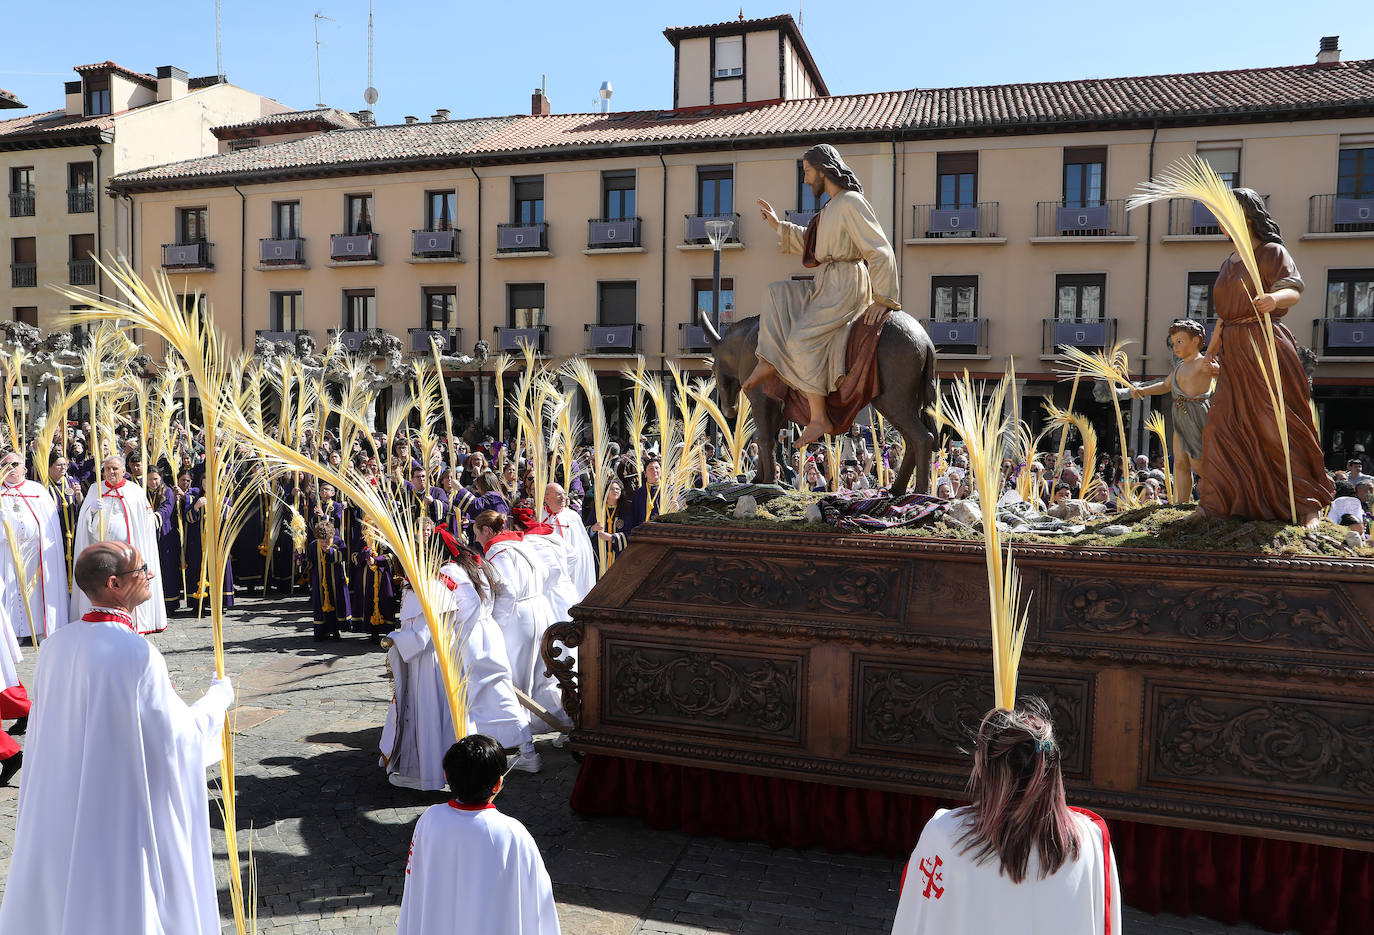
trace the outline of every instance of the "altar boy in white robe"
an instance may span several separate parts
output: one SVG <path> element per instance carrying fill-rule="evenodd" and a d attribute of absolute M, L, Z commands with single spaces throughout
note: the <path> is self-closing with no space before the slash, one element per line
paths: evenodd
<path fill-rule="evenodd" d="M 125 477 L 125 464 L 120 458 L 111 456 L 102 461 L 100 480 L 89 488 L 78 517 L 73 554 L 80 555 L 83 549 L 98 540 L 123 542 L 134 546 L 142 556 L 151 556 L 155 564 L 159 555 L 153 512 L 144 488 Z M 142 634 L 161 632 L 168 626 L 162 581 L 159 575 L 150 581 L 151 600 L 138 608 L 135 614 L 135 630 Z M 78 586 L 71 594 L 70 620 L 78 620 L 92 605 Z"/>
<path fill-rule="evenodd" d="M 464 734 L 480 732 L 494 736 L 508 750 L 520 752 L 514 767 L 526 772 L 539 772 L 540 759 L 534 748 L 528 719 L 515 693 L 503 637 L 491 614 L 495 590 L 501 584 L 482 560 L 445 533 L 445 546 L 453 560 L 440 568 L 446 587 L 435 610 L 446 616 L 466 684 L 467 715 Z M 393 785 L 420 790 L 441 790 L 447 784 L 441 762 L 456 736 L 435 643 L 415 590 L 407 587 L 401 600 L 401 627 L 387 636 L 390 669 L 394 679 L 394 694 L 380 740 L 381 760 Z M 426 516 L 422 524 L 426 539 L 434 533 L 434 522 Z"/>
<path fill-rule="evenodd" d="M 218 935 L 221 931 L 210 837 L 206 769 L 218 761 L 225 712 L 234 695 L 228 680 L 214 680 L 203 698 L 189 706 L 177 696 L 159 650 L 134 632 L 133 611 L 150 598 L 148 561 L 125 543 L 100 542 L 80 552 L 75 563 L 74 582 L 89 595 L 92 609 L 44 641 L 34 677 L 35 706 L 28 732 L 26 774 L 19 793 L 17 827 L 0 916 L 0 932 L 31 935 L 88 935 L 92 933 L 164 933 L 168 935 Z"/>
<path fill-rule="evenodd" d="M 502 789 L 507 760 L 499 742 L 485 735 L 472 734 L 452 746 L 442 761 L 454 799 L 431 807 L 420 816 L 413 834 L 397 931 L 398 935 L 430 935 L 457 931 L 506 935 L 561 935 L 549 876 L 534 840 L 520 822 L 499 812 L 492 802 Z"/>

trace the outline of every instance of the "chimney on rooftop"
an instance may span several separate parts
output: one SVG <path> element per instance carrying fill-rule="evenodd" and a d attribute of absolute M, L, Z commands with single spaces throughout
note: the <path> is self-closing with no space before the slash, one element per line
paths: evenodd
<path fill-rule="evenodd" d="M 1335 64 L 1340 62 L 1339 36 L 1327 36 L 1321 38 L 1319 49 L 1316 60 L 1317 64 Z"/>
<path fill-rule="evenodd" d="M 359 122 L 363 126 L 375 126 L 374 112 L 368 109 L 356 111 L 353 115 Z"/>
<path fill-rule="evenodd" d="M 69 116 L 81 116 L 83 112 L 83 84 L 81 80 L 65 82 L 65 113 Z"/>
<path fill-rule="evenodd" d="M 175 66 L 158 66 L 156 74 L 157 82 L 156 101 L 161 102 L 179 99 L 187 94 L 188 80 L 187 72 Z"/>
<path fill-rule="evenodd" d="M 418 117 L 411 115 L 407 115 L 403 118 L 406 124 L 414 124 L 418 122 Z"/>
<path fill-rule="evenodd" d="M 436 109 L 435 114 L 431 117 L 431 121 L 436 123 L 441 122 L 447 122 L 450 118 L 450 109 Z"/>
<path fill-rule="evenodd" d="M 551 112 L 551 105 L 542 88 L 535 88 L 531 97 L 531 115 L 549 115 Z"/>

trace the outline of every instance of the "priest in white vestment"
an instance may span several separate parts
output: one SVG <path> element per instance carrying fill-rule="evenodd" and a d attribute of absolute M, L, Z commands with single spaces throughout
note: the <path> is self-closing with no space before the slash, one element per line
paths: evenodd
<path fill-rule="evenodd" d="M 24 734 L 30 709 L 30 701 L 18 673 L 18 665 L 23 656 L 7 612 L 0 610 L 0 690 L 0 718 L 17 721 L 11 729 L 16 734 Z M 0 786 L 6 786 L 22 766 L 23 760 L 22 750 L 10 733 L 0 730 Z M 9 586 L 0 576 L 0 608 L 7 604 Z"/>
<path fill-rule="evenodd" d="M 436 648 L 418 596 L 408 587 L 401 600 L 400 628 L 390 633 L 389 662 L 394 681 L 394 694 L 380 740 L 381 760 L 393 785 L 426 791 L 442 790 L 447 783 L 442 768 L 443 755 L 456 740 L 451 713 Z M 502 634 L 491 615 L 495 591 L 489 576 L 478 571 L 484 587 L 480 594 L 466 569 L 450 562 L 440 569 L 446 583 L 437 612 L 447 615 L 447 625 L 457 647 L 466 685 L 467 716 L 463 735 L 479 732 L 493 737 L 508 750 L 519 750 L 521 758 L 512 765 L 528 772 L 537 772 L 540 764 L 533 745 L 528 719 L 516 696 Z"/>
<path fill-rule="evenodd" d="M 7 614 L 16 636 L 27 637 L 36 630 L 42 638 L 67 623 L 69 610 L 67 562 L 60 519 L 53 496 L 41 484 L 25 478 L 24 462 L 17 453 L 7 452 L 0 459 L 0 538 L 0 578 L 4 579 L 6 596 L 0 611 Z"/>
<path fill-rule="evenodd" d="M 150 556 L 155 564 L 159 555 L 153 512 L 144 488 L 135 482 L 125 479 L 123 462 L 117 457 L 109 457 L 102 462 L 100 479 L 88 491 L 78 517 L 73 553 L 78 556 L 86 546 L 99 541 L 125 542 L 135 547 L 141 555 Z M 136 609 L 135 629 L 142 634 L 162 632 L 168 624 L 161 577 L 157 576 L 150 581 L 151 600 Z M 76 587 L 71 594 L 70 619 L 77 620 L 91 607 L 90 600 Z"/>
<path fill-rule="evenodd" d="M 428 808 L 417 821 L 410 848 L 397 935 L 431 935 L 453 932 L 489 933 L 503 935 L 561 935 L 549 876 L 534 840 L 519 821 L 501 813 L 492 802 L 502 789 L 506 758 L 499 742 L 476 733 L 453 745 L 442 761 L 454 799 Z"/>
<path fill-rule="evenodd" d="M 568 559 L 568 570 L 578 602 L 584 599 L 596 582 L 596 558 L 591 539 L 580 517 L 567 506 L 567 495 L 560 484 L 549 484 L 545 491 L 543 523 L 551 526 L 566 543 Z"/>
<path fill-rule="evenodd" d="M 28 734 L 26 773 L 19 794 L 17 827 L 0 916 L 0 932 L 28 935 L 91 935 L 97 933 L 164 935 L 221 935 L 210 836 L 206 768 L 218 762 L 225 712 L 234 695 L 228 680 L 214 680 L 202 699 L 189 706 L 177 696 L 159 650 L 134 632 L 132 612 L 150 598 L 148 559 L 124 543 L 97 543 L 77 555 L 75 584 L 89 592 L 92 608 L 43 642 L 34 679 L 35 706 Z"/>

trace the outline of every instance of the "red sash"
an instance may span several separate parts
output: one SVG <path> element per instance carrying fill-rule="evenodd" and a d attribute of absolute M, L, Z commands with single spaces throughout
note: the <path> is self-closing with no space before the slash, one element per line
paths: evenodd
<path fill-rule="evenodd" d="M 85 622 L 114 622 L 123 624 L 133 632 L 137 633 L 132 617 L 126 613 L 115 611 L 115 612 L 93 609 L 85 613 L 81 619 Z"/>

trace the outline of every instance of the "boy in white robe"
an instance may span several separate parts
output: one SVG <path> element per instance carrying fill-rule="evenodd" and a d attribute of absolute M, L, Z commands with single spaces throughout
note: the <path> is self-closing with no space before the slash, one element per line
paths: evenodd
<path fill-rule="evenodd" d="M 425 935 L 461 931 L 507 935 L 561 935 L 549 877 L 535 842 L 520 822 L 501 813 L 491 804 L 502 788 L 506 759 L 500 744 L 490 737 L 475 733 L 454 744 L 442 761 L 454 800 L 428 808 L 416 823 L 408 861 L 397 935 Z"/>
<path fill-rule="evenodd" d="M 108 457 L 102 463 L 100 480 L 89 488 L 78 517 L 73 553 L 79 555 L 87 546 L 99 541 L 123 542 L 135 547 L 141 555 L 152 556 L 155 564 L 159 553 L 152 510 L 145 490 L 138 484 L 125 478 L 123 462 L 117 457 Z M 141 634 L 162 632 L 168 626 L 161 577 L 156 575 L 149 583 L 152 599 L 135 611 L 135 628 Z M 79 586 L 71 594 L 70 619 L 78 620 L 92 605 Z"/>
<path fill-rule="evenodd" d="M 390 662 L 395 691 L 380 740 L 381 760 L 393 785 L 420 790 L 442 790 L 446 783 L 441 761 L 456 737 L 437 652 L 418 597 L 411 588 L 406 590 L 401 603 L 401 627 L 388 635 Z M 521 752 L 513 766 L 527 772 L 538 772 L 540 766 L 527 717 L 516 696 L 503 638 L 491 614 L 494 586 L 491 577 L 479 569 L 477 577 L 484 589 L 479 593 L 468 571 L 450 562 L 439 569 L 447 586 L 437 611 L 446 615 L 466 681 L 467 720 L 463 734 L 479 732 L 494 736 L 508 750 Z M 425 519 L 426 534 L 432 530 L 433 521 Z"/>
<path fill-rule="evenodd" d="M 39 935 L 89 935 L 93 933 L 162 933 L 180 935 L 217 935 L 221 932 L 210 838 L 206 768 L 218 761 L 225 711 L 234 696 L 228 680 L 214 680 L 204 697 L 189 707 L 175 693 L 159 650 L 135 633 L 132 611 L 150 598 L 148 564 L 135 547 L 102 541 L 80 553 L 75 564 L 75 583 L 91 595 L 92 609 L 44 641 L 34 679 L 35 708 L 28 734 L 26 776 L 19 793 L 17 830 L 0 916 L 0 932 Z"/>
<path fill-rule="evenodd" d="M 67 622 L 69 611 L 67 561 L 60 518 L 52 494 L 36 481 L 27 480 L 23 458 L 7 450 L 0 458 L 0 578 L 4 579 L 7 594 L 0 611 L 7 613 L 16 636 L 26 637 L 36 630 L 40 638 L 49 635 Z M 14 559 L 16 551 L 19 557 L 18 566 Z"/>
<path fill-rule="evenodd" d="M 1031 935 L 1119 935 L 1121 928 L 1120 888 L 1106 824 L 1094 813 L 1066 806 L 1058 750 L 1046 705 L 1032 698 L 1014 712 L 994 708 L 980 724 L 972 779 L 973 805 L 964 808 L 937 811 L 925 827 L 905 871 L 893 935 L 982 935 L 999 931 Z"/>

